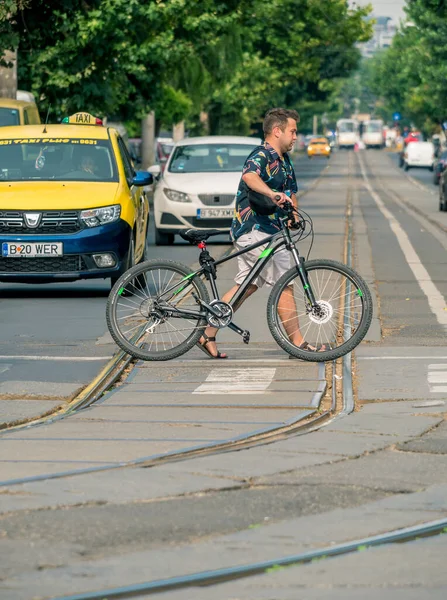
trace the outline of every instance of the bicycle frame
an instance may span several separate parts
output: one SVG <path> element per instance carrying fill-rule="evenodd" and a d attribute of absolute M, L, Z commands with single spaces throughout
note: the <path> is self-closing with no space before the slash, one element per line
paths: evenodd
<path fill-rule="evenodd" d="M 178 284 L 170 287 L 162 293 L 159 299 L 173 291 L 175 296 L 189 286 L 195 278 L 205 275 L 209 281 L 213 296 L 213 300 L 220 300 L 215 280 L 217 275 L 209 273 L 207 266 L 211 263 L 216 267 L 251 250 L 267 244 L 267 247 L 263 250 L 254 266 L 247 275 L 236 293 L 228 304 L 233 308 L 237 308 L 248 288 L 272 258 L 277 251 L 284 247 L 292 254 L 305 293 L 311 307 L 316 307 L 316 301 L 307 276 L 304 258 L 300 256 L 286 223 L 290 219 L 287 217 L 279 219 L 282 225 L 280 232 L 271 235 L 247 247 L 232 253 L 228 256 L 217 260 L 211 258 L 206 260 L 206 264 L 199 269 L 184 278 L 185 285 L 178 290 Z M 172 317 L 182 318 L 187 317 L 206 318 L 206 311 L 194 311 L 177 307 L 167 307 Z M 219 314 L 212 306 L 202 301 L 201 304 L 218 318 Z M 243 331 L 232 322 L 227 326 L 242 335 Z M 206 251 L 206 245 L 202 244 L 202 252 Z"/>

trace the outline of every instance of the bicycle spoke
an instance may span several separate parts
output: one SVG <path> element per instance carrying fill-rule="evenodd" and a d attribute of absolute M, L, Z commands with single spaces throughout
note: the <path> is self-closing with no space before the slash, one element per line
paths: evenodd
<path fill-rule="evenodd" d="M 128 278 L 124 275 L 124 282 L 115 298 L 114 307 L 114 326 L 121 339 L 134 347 L 137 356 L 141 356 L 143 352 L 156 354 L 173 350 L 189 342 L 192 336 L 197 336 L 197 330 L 203 330 L 204 324 L 203 318 L 194 295 L 201 298 L 202 294 L 197 286 L 204 287 L 200 280 L 196 282 L 185 277 L 185 272 L 175 270 L 169 264 L 145 265 L 145 269 L 135 271 L 135 276 Z M 192 310 L 197 313 L 197 319 L 189 315 L 174 314 L 179 308 Z M 139 336 L 139 340 L 134 339 Z"/>
<path fill-rule="evenodd" d="M 309 269 L 307 273 L 310 286 L 316 301 L 316 306 L 311 310 L 309 303 L 301 282 L 298 276 L 293 276 L 291 289 L 296 309 L 291 312 L 282 310 L 283 320 L 278 312 L 277 322 L 283 338 L 290 343 L 299 332 L 307 344 L 312 347 L 320 347 L 329 343 L 331 350 L 346 342 L 345 327 L 344 323 L 348 323 L 351 329 L 349 338 L 353 336 L 362 321 L 364 307 L 361 295 L 358 293 L 357 286 L 344 272 L 322 266 L 321 268 Z M 287 284 L 284 284 L 283 292 Z"/>

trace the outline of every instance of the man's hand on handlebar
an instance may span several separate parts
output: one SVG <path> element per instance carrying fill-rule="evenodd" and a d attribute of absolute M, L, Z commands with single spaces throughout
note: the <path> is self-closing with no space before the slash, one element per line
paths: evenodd
<path fill-rule="evenodd" d="M 283 208 L 284 203 L 288 202 L 289 203 L 290 203 L 290 199 L 285 193 L 275 192 L 274 192 L 272 196 L 272 200 L 278 205 Z"/>
<path fill-rule="evenodd" d="M 288 227 L 292 229 L 298 229 L 302 227 L 297 211 L 290 199 L 286 194 L 279 194 L 279 193 L 274 196 L 274 201 L 287 213 L 290 218 L 288 222 Z"/>

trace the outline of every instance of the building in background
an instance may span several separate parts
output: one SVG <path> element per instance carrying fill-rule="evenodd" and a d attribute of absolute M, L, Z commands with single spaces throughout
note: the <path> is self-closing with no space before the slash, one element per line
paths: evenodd
<path fill-rule="evenodd" d="M 374 32 L 372 37 L 369 41 L 358 46 L 362 53 L 363 57 L 368 58 L 372 57 L 377 51 L 388 48 L 391 44 L 393 38 L 396 32 L 397 28 L 391 17 L 385 16 L 380 16 L 376 17 L 373 17 L 376 22 L 373 26 Z"/>

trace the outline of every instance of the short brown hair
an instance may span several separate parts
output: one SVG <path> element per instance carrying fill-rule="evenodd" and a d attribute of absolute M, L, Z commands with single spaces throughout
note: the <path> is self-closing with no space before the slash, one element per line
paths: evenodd
<path fill-rule="evenodd" d="M 294 119 L 298 123 L 300 119 L 299 115 L 297 111 L 281 108 L 273 108 L 268 111 L 265 115 L 263 123 L 263 127 L 264 135 L 267 135 L 271 133 L 274 127 L 280 127 L 281 130 L 284 131 L 287 125 L 289 118 Z"/>

